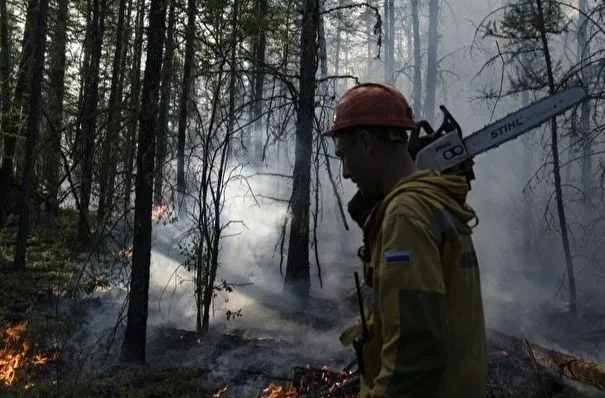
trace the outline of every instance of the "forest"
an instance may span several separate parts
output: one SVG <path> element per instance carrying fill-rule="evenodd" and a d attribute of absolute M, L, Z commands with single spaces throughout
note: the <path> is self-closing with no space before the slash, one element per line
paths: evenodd
<path fill-rule="evenodd" d="M 578 85 L 589 94 L 581 104 L 515 140 L 474 158 L 475 179 L 468 200 L 480 218 L 473 235 L 479 260 L 488 335 L 490 397 L 588 397 L 605 395 L 605 172 L 605 2 L 582 0 L 163 0 L 0 0 L 0 396 L 255 397 L 354 397 L 358 384 L 353 351 L 340 345 L 338 335 L 359 317 L 353 274 L 361 267 L 357 253 L 363 235 L 346 210 L 356 188 L 345 179 L 331 139 L 322 136 L 332 121 L 334 105 L 346 90 L 361 82 L 384 82 L 398 88 L 407 97 L 416 118 L 437 128 L 442 120 L 440 105 L 445 105 L 467 134 L 537 100 Z"/>

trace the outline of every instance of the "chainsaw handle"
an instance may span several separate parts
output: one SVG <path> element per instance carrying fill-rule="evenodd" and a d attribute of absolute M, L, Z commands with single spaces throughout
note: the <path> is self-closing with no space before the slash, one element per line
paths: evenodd
<path fill-rule="evenodd" d="M 410 134 L 409 147 L 409 151 L 413 159 L 415 160 L 417 153 L 428 144 L 438 137 L 435 136 L 435 132 L 429 122 L 425 120 L 421 120 L 416 123 L 416 127 L 412 130 Z M 420 130 L 424 130 L 426 134 L 422 137 L 420 137 Z"/>
<path fill-rule="evenodd" d="M 439 137 L 443 132 L 448 133 L 454 131 L 458 131 L 458 134 L 462 135 L 462 131 L 460 126 L 456 120 L 449 111 L 444 105 L 440 105 L 440 109 L 444 116 L 443 122 L 437 130 L 435 134 Z"/>

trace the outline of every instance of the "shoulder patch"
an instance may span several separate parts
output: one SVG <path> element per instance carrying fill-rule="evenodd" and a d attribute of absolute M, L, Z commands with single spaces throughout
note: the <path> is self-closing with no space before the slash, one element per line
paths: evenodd
<path fill-rule="evenodd" d="M 386 264 L 395 263 L 411 263 L 412 259 L 412 252 L 408 250 L 402 251 L 398 250 L 396 251 L 387 251 L 384 255 L 384 259 Z"/>

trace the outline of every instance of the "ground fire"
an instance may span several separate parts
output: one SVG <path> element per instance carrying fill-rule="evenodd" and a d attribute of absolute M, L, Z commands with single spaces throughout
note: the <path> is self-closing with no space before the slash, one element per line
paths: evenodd
<path fill-rule="evenodd" d="M 352 372 L 346 369 L 338 372 L 330 370 L 328 366 L 317 368 L 308 365 L 303 367 L 293 367 L 291 371 L 285 386 L 272 383 L 261 391 L 257 398 L 281 398 L 322 397 L 331 397 L 350 398 L 357 397 L 357 393 L 359 388 L 359 380 L 356 372 Z"/>
<path fill-rule="evenodd" d="M 4 332 L 5 337 L 0 348 L 0 383 L 7 385 L 13 385 L 17 380 L 17 370 L 34 365 L 42 365 L 48 363 L 52 358 L 42 354 L 32 352 L 32 343 L 21 335 L 26 329 L 28 322 L 23 321 L 8 326 Z"/>

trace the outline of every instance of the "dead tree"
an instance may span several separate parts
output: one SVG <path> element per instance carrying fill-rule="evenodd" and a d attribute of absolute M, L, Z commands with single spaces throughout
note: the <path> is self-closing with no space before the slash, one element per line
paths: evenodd
<path fill-rule="evenodd" d="M 302 298 L 308 297 L 310 292 L 309 237 L 310 186 L 313 143 L 313 131 L 315 115 L 315 92 L 316 80 L 315 75 L 318 67 L 316 53 L 318 28 L 319 24 L 319 9 L 318 0 L 305 0 L 303 5 L 300 62 L 300 73 L 296 127 L 295 163 L 293 173 L 293 187 L 291 201 L 291 219 L 286 271 L 283 288 Z"/>
<path fill-rule="evenodd" d="M 135 37 L 133 47 L 132 65 L 130 70 L 129 77 L 131 84 L 129 107 L 130 108 L 126 139 L 126 144 L 124 154 L 125 161 L 124 182 L 124 213 L 128 214 L 131 207 L 131 199 L 135 152 L 136 150 L 136 133 L 138 126 L 138 120 L 140 112 L 141 92 L 141 65 L 143 38 L 145 4 L 145 0 L 136 0 L 136 7 Z"/>
<path fill-rule="evenodd" d="M 413 71 L 414 71 L 413 84 L 413 108 L 414 114 L 417 118 L 421 118 L 422 104 L 422 64 L 421 47 L 420 36 L 419 13 L 419 0 L 411 0 L 412 23 L 413 37 L 414 66 Z"/>
<path fill-rule="evenodd" d="M 156 158 L 154 182 L 154 204 L 157 206 L 164 204 L 163 192 L 164 184 L 164 170 L 167 154 L 168 126 L 168 120 L 170 108 L 171 85 L 175 52 L 175 40 L 176 2 L 172 2 L 169 9 L 164 60 L 162 67 L 162 77 L 160 99 L 156 148 Z"/>
<path fill-rule="evenodd" d="M 155 141 L 161 69 L 167 5 L 168 0 L 152 0 L 150 4 L 147 55 L 144 76 L 137 153 L 137 169 L 135 195 L 135 224 L 133 242 L 133 250 L 127 322 L 120 358 L 122 362 L 144 362 L 146 357 L 146 332 L 148 309 L 152 223 L 151 216 L 153 197 L 153 180 L 155 149 Z"/>
<path fill-rule="evenodd" d="M 47 134 L 48 144 L 44 147 L 43 158 L 43 175 L 44 181 L 51 206 L 50 213 L 57 214 L 59 209 L 58 196 L 62 160 L 60 156 L 61 146 L 61 138 L 63 130 L 65 86 L 66 51 L 69 0 L 58 0 L 55 18 L 54 34 L 51 41 L 49 73 L 49 90 L 50 94 L 48 112 L 49 116 Z"/>
<path fill-rule="evenodd" d="M 427 119 L 430 123 L 434 122 L 435 105 L 436 101 L 437 75 L 437 71 L 438 67 L 437 62 L 437 50 L 439 39 L 438 34 L 439 14 L 440 0 L 429 0 L 429 16 L 428 39 L 427 65 L 426 84 L 425 92 L 426 96 L 424 106 L 423 117 Z"/>
<path fill-rule="evenodd" d="M 190 99 L 190 93 L 192 86 L 192 81 L 195 51 L 194 43 L 195 39 L 195 22 L 197 13 L 196 0 L 188 0 L 187 13 L 188 20 L 185 32 L 185 54 L 183 72 L 183 76 L 179 101 L 178 129 L 177 144 L 177 191 L 180 196 L 178 206 L 179 212 L 183 211 L 184 203 L 182 203 L 186 189 L 185 162 L 185 149 L 187 133 L 188 112 Z"/>
<path fill-rule="evenodd" d="M 112 66 L 108 113 L 107 118 L 107 126 L 101 148 L 102 156 L 100 165 L 99 188 L 99 200 L 97 218 L 97 224 L 102 224 L 105 220 L 106 216 L 110 214 L 114 201 L 114 197 L 115 179 L 117 171 L 117 152 L 115 149 L 115 145 L 120 139 L 122 91 L 123 75 L 124 70 L 122 61 L 125 56 L 124 51 L 125 44 L 124 40 L 126 5 L 126 0 L 119 0 L 118 9 L 118 17 L 116 29 L 115 48 Z"/>
<path fill-rule="evenodd" d="M 84 66 L 83 81 L 83 89 L 82 122 L 76 142 L 81 175 L 80 188 L 78 230 L 78 237 L 80 241 L 88 241 L 92 232 L 89 216 L 89 209 L 93 183 L 94 155 L 94 149 L 97 132 L 97 116 L 99 97 L 100 65 L 101 61 L 103 39 L 105 27 L 106 0 L 93 0 L 91 6 L 91 17 L 88 22 L 85 44 L 91 53 Z"/>
<path fill-rule="evenodd" d="M 256 164 L 262 163 L 263 153 L 262 137 L 263 125 L 262 119 L 263 111 L 263 94 L 265 79 L 265 65 L 267 34 L 266 19 L 268 0 L 255 0 L 255 19 L 257 22 L 257 30 L 255 34 L 253 46 L 253 63 L 254 67 L 251 86 L 252 90 L 251 119 L 254 121 L 253 126 L 249 135 L 251 139 L 248 145 L 252 160 Z"/>
<path fill-rule="evenodd" d="M 33 33 L 33 48 L 32 73 L 27 126 L 27 136 L 24 169 L 21 181 L 21 188 L 19 200 L 19 222 L 14 262 L 15 270 L 20 271 L 25 268 L 27 244 L 27 240 L 29 232 L 29 194 L 34 178 L 34 165 L 36 158 L 36 150 L 40 124 L 42 100 L 42 82 L 44 73 L 44 61 L 46 46 L 48 0 L 31 1 L 29 7 L 33 7 L 35 15 L 35 29 Z"/>
<path fill-rule="evenodd" d="M 569 311 L 573 314 L 577 313 L 575 275 L 572 257 L 563 198 L 561 179 L 558 142 L 559 136 L 556 118 L 551 119 L 551 147 L 553 159 L 553 168 L 555 187 L 555 192 L 559 222 L 567 272 L 569 291 Z M 536 0 L 538 19 L 537 23 L 539 32 L 546 66 L 549 91 L 551 95 L 555 95 L 556 89 L 550 51 L 548 43 L 542 0 Z"/>

